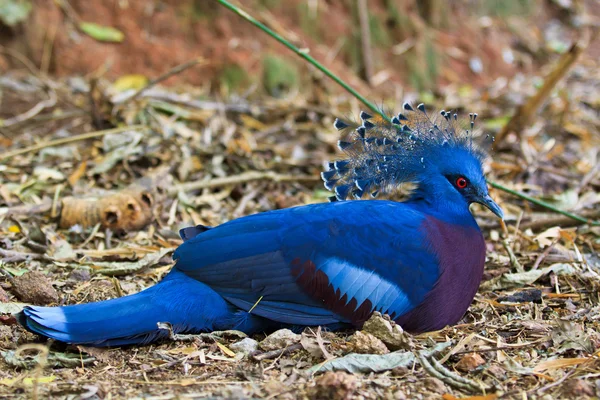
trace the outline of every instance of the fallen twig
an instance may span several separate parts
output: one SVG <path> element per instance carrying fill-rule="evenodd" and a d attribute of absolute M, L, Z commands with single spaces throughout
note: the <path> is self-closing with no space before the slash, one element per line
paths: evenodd
<path fill-rule="evenodd" d="M 270 180 L 276 182 L 317 182 L 321 180 L 319 177 L 311 175 L 283 175 L 270 171 L 250 171 L 237 175 L 203 181 L 193 182 L 177 185 L 168 189 L 168 193 L 172 195 L 181 192 L 231 185 L 249 182 L 259 180 Z"/>
<path fill-rule="evenodd" d="M 11 250 L 5 250 L 0 248 L 0 256 L 3 257 L 2 260 L 4 262 L 18 262 L 32 260 L 40 260 L 51 261 L 51 258 L 44 254 L 19 252 Z"/>
<path fill-rule="evenodd" d="M 562 228 L 566 228 L 574 226 L 581 225 L 581 223 L 578 219 L 574 219 L 569 216 L 555 216 L 557 217 L 543 218 L 535 218 L 528 222 L 521 225 L 521 230 L 531 229 L 534 230 L 538 230 L 548 228 L 554 226 L 561 226 Z M 596 220 L 600 217 L 600 210 L 589 210 L 581 213 L 581 217 L 592 221 L 592 225 L 597 224 Z"/>
<path fill-rule="evenodd" d="M 525 194 L 508 188 L 502 185 L 488 180 L 488 184 L 493 187 L 528 201 L 539 206 L 550 210 L 563 215 L 582 224 L 589 224 L 595 226 L 600 226 L 600 221 L 592 220 L 583 217 L 560 209 L 550 204 L 540 200 L 534 198 Z M 526 229 L 525 225 L 521 229 Z"/>
<path fill-rule="evenodd" d="M 122 276 L 137 273 L 146 270 L 159 262 L 161 258 L 169 254 L 175 250 L 174 248 L 161 248 L 159 251 L 147 254 L 138 260 L 133 262 L 123 262 L 119 263 L 109 262 L 95 262 L 92 267 L 95 272 L 102 275 L 111 276 Z"/>
<path fill-rule="evenodd" d="M 20 155 L 38 151 L 45 148 L 53 147 L 73 143 L 75 142 L 93 138 L 101 137 L 109 134 L 118 133 L 130 130 L 145 130 L 150 128 L 144 125 L 129 125 L 131 126 L 126 126 L 103 130 L 90 132 L 65 138 L 42 143 L 27 147 L 10 151 L 0 155 L 0 160 L 6 160 L 14 157 Z"/>
<path fill-rule="evenodd" d="M 56 93 L 51 90 L 48 93 L 49 98 L 38 103 L 27 111 L 23 113 L 11 118 L 4 121 L 2 127 L 7 128 L 13 125 L 21 123 L 30 119 L 37 115 L 46 108 L 50 108 L 56 105 L 57 99 Z"/>
<path fill-rule="evenodd" d="M 547 390 L 560 385 L 568 378 L 572 375 L 574 374 L 577 369 L 577 367 L 575 367 L 566 373 L 559 379 L 556 381 L 546 385 L 536 390 L 531 391 L 536 392 L 540 394 L 544 393 Z"/>
<path fill-rule="evenodd" d="M 200 58 L 196 58 L 174 67 L 165 73 L 156 78 L 151 80 L 143 87 L 138 90 L 130 96 L 120 99 L 114 103 L 119 104 L 123 104 L 140 96 L 144 92 L 150 88 L 163 81 L 188 69 L 194 66 L 201 64 L 206 63 L 204 59 Z"/>
<path fill-rule="evenodd" d="M 562 55 L 556 65 L 546 78 L 543 85 L 534 96 L 530 98 L 527 102 L 519 107 L 513 116 L 509 121 L 495 137 L 497 143 L 504 139 L 507 134 L 511 132 L 520 133 L 529 122 L 538 109 L 543 103 L 556 85 L 569 71 L 592 40 L 592 29 L 586 29 L 583 33 L 578 41 L 572 45 L 570 49 Z"/>
<path fill-rule="evenodd" d="M 534 263 L 531 269 L 531 270 L 535 270 L 540 266 L 542 262 L 548 255 L 554 246 L 558 243 L 559 239 L 560 238 L 557 238 L 553 240 L 553 241 L 537 258 Z"/>
<path fill-rule="evenodd" d="M 522 266 L 519 262 L 508 240 L 509 239 L 503 239 L 502 242 L 503 246 L 506 250 L 509 256 L 510 262 L 514 269 L 518 272 L 524 272 L 524 268 Z"/>
<path fill-rule="evenodd" d="M 18 216 L 16 215 L 24 216 L 48 213 L 51 209 L 53 204 L 50 199 L 45 199 L 39 204 L 28 205 L 23 205 L 12 207 L 0 208 L 0 216 L 8 217 L 11 216 Z"/>
<path fill-rule="evenodd" d="M 370 85 L 373 74 L 373 59 L 371 45 L 369 17 L 369 12 L 367 2 L 367 0 L 357 0 L 357 5 L 361 36 L 361 56 L 363 64 L 363 76 Z"/>
<path fill-rule="evenodd" d="M 23 64 L 29 71 L 33 75 L 37 77 L 41 76 L 41 71 L 36 67 L 34 63 L 21 53 L 10 48 L 6 47 L 0 45 L 0 53 L 6 54 L 14 58 Z"/>

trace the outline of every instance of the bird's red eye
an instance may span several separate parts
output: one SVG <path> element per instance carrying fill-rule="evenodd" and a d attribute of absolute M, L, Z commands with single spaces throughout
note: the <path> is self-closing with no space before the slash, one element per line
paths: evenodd
<path fill-rule="evenodd" d="M 467 180 L 463 177 L 458 177 L 456 181 L 456 186 L 461 189 L 462 189 L 466 188 L 467 184 Z"/>

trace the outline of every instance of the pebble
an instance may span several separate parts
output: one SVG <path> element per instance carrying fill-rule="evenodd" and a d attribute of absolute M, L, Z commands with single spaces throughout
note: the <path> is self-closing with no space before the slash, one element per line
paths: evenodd
<path fill-rule="evenodd" d="M 238 352 L 246 354 L 250 354 L 258 350 L 259 343 L 255 340 L 250 338 L 246 338 L 230 345 L 229 348 L 235 352 Z"/>
<path fill-rule="evenodd" d="M 384 316 L 378 312 L 374 312 L 370 318 L 364 324 L 362 330 L 363 332 L 368 333 L 379 339 L 391 350 L 396 350 L 407 347 L 410 340 L 410 338 L 402 329 L 402 328 L 393 321 L 386 315 Z"/>
<path fill-rule="evenodd" d="M 260 348 L 265 351 L 275 350 L 282 349 L 294 344 L 299 343 L 301 339 L 301 335 L 293 333 L 290 329 L 281 329 L 273 333 L 265 338 L 260 344 Z"/>
<path fill-rule="evenodd" d="M 480 366 L 486 363 L 485 359 L 480 355 L 476 353 L 467 353 L 456 363 L 455 368 L 460 371 L 467 372 L 473 371 Z"/>
<path fill-rule="evenodd" d="M 39 305 L 46 305 L 59 302 L 59 297 L 57 292 L 53 287 L 49 278 L 40 272 L 32 271 L 34 272 L 28 272 L 23 275 L 15 277 L 12 282 L 12 291 L 18 299 L 24 302 Z"/>
<path fill-rule="evenodd" d="M 315 380 L 315 385 L 307 391 L 310 399 L 319 400 L 348 400 L 352 398 L 356 390 L 357 384 L 357 379 L 354 375 L 343 372 L 327 372 Z"/>
<path fill-rule="evenodd" d="M 358 331 L 350 337 L 349 344 L 353 352 L 357 353 L 366 354 L 376 354 L 380 355 L 389 353 L 389 350 L 384 343 L 373 335 L 369 333 L 365 333 L 361 331 Z"/>

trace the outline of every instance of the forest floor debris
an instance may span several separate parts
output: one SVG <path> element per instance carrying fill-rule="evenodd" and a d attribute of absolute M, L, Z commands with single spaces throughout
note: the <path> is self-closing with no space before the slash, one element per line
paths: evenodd
<path fill-rule="evenodd" d="M 171 267 L 170 253 L 181 242 L 176 231 L 185 226 L 216 225 L 241 215 L 325 200 L 328 195 L 318 179 L 325 160 L 335 159 L 337 134 L 331 127 L 334 117 L 357 111 L 358 104 L 331 97 L 329 104 L 312 105 L 302 98 L 252 103 L 246 100 L 170 101 L 183 95 L 156 86 L 105 116 L 118 130 L 82 138 L 75 135 L 94 130 L 90 115 L 74 113 L 68 104 L 83 104 L 88 95 L 79 91 L 82 82 L 72 79 L 53 83 L 59 105 L 35 118 L 18 120 L 1 142 L 20 150 L 5 152 L 0 170 L 0 398 L 19 398 L 32 396 L 63 398 L 75 394 L 83 397 L 158 398 L 206 396 L 280 398 L 429 398 L 433 395 L 451 399 L 477 394 L 487 399 L 506 397 L 550 398 L 600 396 L 599 323 L 600 227 L 582 224 L 572 227 L 554 214 L 497 190 L 492 191 L 506 211 L 506 230 L 489 212 L 473 207 L 488 244 L 485 280 L 470 309 L 459 325 L 412 337 L 381 315 L 366 325 L 361 332 L 324 332 L 315 327 L 298 335 L 280 331 L 278 341 L 261 334 L 248 338 L 230 332 L 172 337 L 174 341 L 133 348 L 96 349 L 45 342 L 22 329 L 10 315 L 27 303 L 76 304 L 135 293 L 156 283 Z M 583 215 L 597 214 L 600 201 L 598 113 L 599 91 L 591 90 L 600 80 L 596 61 L 584 59 L 567 81 L 570 98 L 554 97 L 520 137 L 510 135 L 493 151 L 492 178 L 504 184 Z M 150 188 L 153 196 L 143 214 L 145 223 L 114 229 L 98 220 L 93 223 L 57 224 L 58 205 L 69 197 L 114 196 L 142 178 L 150 178 L 167 174 Z M 475 92 L 461 99 L 461 108 L 479 107 L 481 115 L 500 115 L 511 97 L 510 86 L 483 101 Z M 3 89 L 16 91 L 32 78 L 16 73 L 3 78 L 16 84 Z M 19 286 L 20 281 L 42 276 L 35 285 Z M 33 105 L 46 97 L 41 88 L 38 100 L 27 94 Z M 555 119 L 556 110 L 568 110 L 568 115 Z M 185 98 L 194 99 L 202 94 L 191 91 Z"/>

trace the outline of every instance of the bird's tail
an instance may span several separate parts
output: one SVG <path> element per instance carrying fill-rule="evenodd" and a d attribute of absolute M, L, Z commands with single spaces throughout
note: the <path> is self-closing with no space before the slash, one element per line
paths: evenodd
<path fill-rule="evenodd" d="M 189 277 L 174 269 L 168 276 L 156 285 L 137 294 L 100 302 L 60 307 L 47 307 L 27 306 L 17 316 L 19 322 L 30 331 L 67 343 L 84 344 L 98 346 L 115 346 L 147 343 L 169 335 L 167 330 L 158 328 L 157 324 L 161 322 L 170 323 L 174 332 L 197 332 L 224 328 L 220 326 L 231 319 L 232 311 L 224 299 L 208 286 Z"/>

